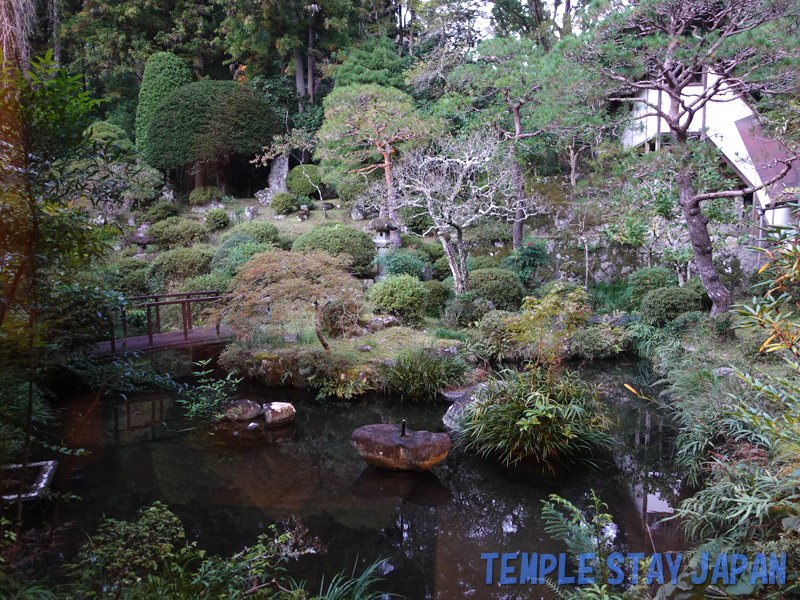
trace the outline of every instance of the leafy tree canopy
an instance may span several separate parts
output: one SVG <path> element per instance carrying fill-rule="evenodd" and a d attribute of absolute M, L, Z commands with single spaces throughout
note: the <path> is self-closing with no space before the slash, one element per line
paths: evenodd
<path fill-rule="evenodd" d="M 163 52 L 155 54 L 148 59 L 139 95 L 136 118 L 136 141 L 141 151 L 148 154 L 146 135 L 148 127 L 160 102 L 172 92 L 177 89 L 190 83 L 192 79 L 189 69 L 185 62 L 172 53 Z"/>
<path fill-rule="evenodd" d="M 361 44 L 349 50 L 345 59 L 341 65 L 329 67 L 328 73 L 334 77 L 337 87 L 342 87 L 360 84 L 373 84 L 394 87 L 400 89 L 404 88 L 403 70 L 407 66 L 408 60 L 398 56 L 396 45 L 384 35 L 367 39 Z"/>

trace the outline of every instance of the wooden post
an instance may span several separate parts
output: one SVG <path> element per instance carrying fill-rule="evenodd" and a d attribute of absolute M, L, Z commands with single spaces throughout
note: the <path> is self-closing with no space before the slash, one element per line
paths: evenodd
<path fill-rule="evenodd" d="M 147 322 L 148 330 L 149 346 L 152 347 L 153 345 L 152 319 L 151 316 L 151 307 L 148 303 L 146 306 L 147 310 Z"/>
<path fill-rule="evenodd" d="M 123 335 L 123 339 L 128 337 L 127 326 L 127 317 L 125 309 L 121 309 L 121 319 Z"/>
<path fill-rule="evenodd" d="M 181 305 L 182 312 L 183 324 L 184 337 L 185 341 L 188 341 L 188 331 L 187 322 L 186 307 L 189 305 L 185 302 L 182 302 Z"/>
<path fill-rule="evenodd" d="M 109 319 L 110 327 L 111 352 L 114 353 L 116 352 L 115 335 L 115 329 L 113 321 L 113 319 Z"/>
<path fill-rule="evenodd" d="M 154 296 L 154 298 L 153 302 L 157 304 L 155 305 L 156 315 L 156 333 L 161 333 L 160 314 L 160 307 L 157 303 L 159 302 L 159 298 L 158 296 Z"/>

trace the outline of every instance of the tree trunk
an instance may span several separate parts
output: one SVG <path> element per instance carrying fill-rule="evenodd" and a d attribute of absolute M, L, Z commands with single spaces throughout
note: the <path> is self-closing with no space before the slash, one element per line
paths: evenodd
<path fill-rule="evenodd" d="M 399 225 L 399 221 L 396 209 L 397 202 L 393 179 L 392 171 L 391 154 L 387 151 L 381 151 L 384 158 L 384 165 L 385 179 L 387 187 L 387 197 L 386 216 Z M 390 241 L 394 248 L 400 248 L 402 244 L 400 237 L 399 230 L 395 229 L 390 231 Z"/>
<path fill-rule="evenodd" d="M 314 105 L 314 64 L 313 49 L 314 45 L 313 30 L 313 20 L 308 29 L 308 40 L 307 63 L 307 87 L 310 105 Z"/>
<path fill-rule="evenodd" d="M 689 237 L 694 251 L 694 258 L 698 273 L 709 296 L 713 302 L 711 316 L 727 312 L 732 302 L 732 295 L 722 283 L 713 264 L 713 246 L 708 230 L 708 218 L 702 213 L 700 202 L 694 199 L 693 173 L 687 171 L 678 173 L 676 177 L 679 190 L 679 201 L 684 218 L 687 225 Z"/>
<path fill-rule="evenodd" d="M 324 310 L 331 301 L 332 300 L 328 300 L 323 303 L 315 303 L 316 308 L 315 329 L 316 334 L 320 342 L 324 349 L 326 354 L 330 354 L 330 348 L 322 332 L 322 315 Z"/>
<path fill-rule="evenodd" d="M 454 280 L 454 292 L 457 296 L 469 291 L 468 275 L 465 267 L 462 272 L 462 264 L 461 257 L 456 247 L 455 250 L 450 239 L 449 233 L 442 234 L 437 231 L 437 236 L 445 252 L 450 270 Z M 464 260 L 464 266 L 466 265 Z"/>
<path fill-rule="evenodd" d="M 402 56 L 402 50 L 404 39 L 403 15 L 402 12 L 402 1 L 398 0 L 398 32 L 399 30 L 398 39 L 398 57 Z"/>
<path fill-rule="evenodd" d="M 521 246 L 524 232 L 525 209 L 524 208 L 524 181 L 522 173 L 522 169 L 517 160 L 515 151 L 511 157 L 512 163 L 512 171 L 513 185 L 516 196 L 515 213 L 513 224 L 512 244 L 514 251 Z"/>
<path fill-rule="evenodd" d="M 195 166 L 195 173 L 194 171 L 195 179 L 195 188 L 199 188 L 203 186 L 204 181 L 203 174 L 203 167 L 199 162 Z"/>
<path fill-rule="evenodd" d="M 575 150 L 574 146 L 570 144 L 569 151 L 570 177 L 570 182 L 572 187 L 575 188 L 577 181 L 577 164 L 578 154 Z"/>
<path fill-rule="evenodd" d="M 300 113 L 304 113 L 303 98 L 306 93 L 304 78 L 304 72 L 303 57 L 301 48 L 298 46 L 294 48 L 295 70 L 296 90 L 298 97 L 298 109 Z"/>

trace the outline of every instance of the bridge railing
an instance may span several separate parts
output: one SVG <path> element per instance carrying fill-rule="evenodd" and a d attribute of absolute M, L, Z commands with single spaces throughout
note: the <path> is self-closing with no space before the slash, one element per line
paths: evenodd
<path fill-rule="evenodd" d="M 180 305 L 184 340 L 188 341 L 188 333 L 192 328 L 192 312 L 191 305 L 195 303 L 219 301 L 222 297 L 218 290 L 207 290 L 203 291 L 166 294 L 156 294 L 128 297 L 128 301 L 134 303 L 131 308 L 142 308 L 146 310 L 149 347 L 153 347 L 153 335 L 161 332 L 161 319 L 160 310 L 161 306 Z M 123 339 L 128 338 L 128 322 L 126 309 L 122 306 L 120 318 L 122 327 Z M 116 353 L 116 333 L 113 323 L 110 330 L 111 351 Z M 217 320 L 216 331 L 219 336 L 220 324 Z"/>

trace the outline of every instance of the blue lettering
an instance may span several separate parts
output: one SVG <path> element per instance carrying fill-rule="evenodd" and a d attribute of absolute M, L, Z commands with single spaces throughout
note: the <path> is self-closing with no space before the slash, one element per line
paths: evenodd
<path fill-rule="evenodd" d="M 565 573 L 566 563 L 566 554 L 563 553 L 559 554 L 558 571 L 558 585 L 569 584 L 575 584 L 575 577 L 573 576 L 567 577 Z"/>
<path fill-rule="evenodd" d="M 609 577 L 607 581 L 608 584 L 620 584 L 624 579 L 624 574 L 622 570 L 618 565 L 618 561 L 624 560 L 623 554 L 616 552 L 608 556 L 606 563 L 609 569 L 616 574 L 616 577 Z"/>
<path fill-rule="evenodd" d="M 778 583 L 782 585 L 785 585 L 786 557 L 786 553 L 781 553 L 779 562 L 777 557 L 773 554 L 770 555 L 769 570 L 769 583 L 771 584 Z"/>
<path fill-rule="evenodd" d="M 651 584 L 654 579 L 660 584 L 664 585 L 663 568 L 661 554 L 656 553 L 651 556 L 648 571 L 646 578 L 646 584 Z"/>
<path fill-rule="evenodd" d="M 556 570 L 557 561 L 555 555 L 549 554 L 541 554 L 539 561 L 539 584 L 544 584 L 546 575 L 551 573 Z"/>
<path fill-rule="evenodd" d="M 730 561 L 730 584 L 734 585 L 737 579 L 736 575 L 743 573 L 747 567 L 748 563 L 748 560 L 745 555 L 739 554 L 732 554 Z M 741 562 L 737 565 L 737 561 Z"/>
<path fill-rule="evenodd" d="M 595 553 L 581 553 L 579 559 L 578 579 L 577 583 L 580 585 L 591 584 L 595 583 L 595 579 L 592 575 L 593 571 L 593 565 L 586 565 L 586 561 L 595 559 Z"/>
<path fill-rule="evenodd" d="M 628 553 L 626 558 L 632 562 L 632 569 L 631 573 L 632 577 L 632 583 L 637 585 L 639 577 L 639 560 L 644 559 L 645 555 L 644 553 Z"/>
<path fill-rule="evenodd" d="M 750 581 L 751 585 L 756 583 L 756 578 L 761 579 L 761 584 L 766 585 L 768 580 L 766 555 L 763 553 L 756 553 L 753 564 L 753 568 Z"/>
<path fill-rule="evenodd" d="M 712 585 L 716 584 L 717 580 L 721 579 L 724 584 L 729 584 L 728 569 L 727 554 L 721 553 L 722 554 L 717 554 L 710 583 Z"/>
<path fill-rule="evenodd" d="M 670 554 L 665 555 L 666 561 L 670 574 L 670 585 L 677 585 L 677 577 L 679 573 L 680 565 L 682 557 L 682 553 L 677 553 L 675 556 L 675 563 L 671 562 L 670 558 Z"/>
<path fill-rule="evenodd" d="M 703 552 L 701 562 L 701 570 L 700 574 L 692 574 L 691 579 L 692 583 L 697 584 L 705 583 L 708 576 L 708 554 Z"/>
<path fill-rule="evenodd" d="M 537 553 L 532 553 L 529 562 L 527 553 L 522 553 L 520 568 L 519 584 L 530 583 L 536 583 L 537 575 L 537 563 L 538 557 Z"/>
<path fill-rule="evenodd" d="M 499 584 L 503 585 L 508 584 L 514 584 L 517 582 L 516 577 L 508 577 L 513 574 L 515 570 L 514 566 L 508 565 L 508 561 L 516 559 L 517 555 L 516 553 L 503 553 L 502 558 Z"/>
<path fill-rule="evenodd" d="M 499 553 L 481 553 L 481 560 L 487 560 L 486 580 L 486 584 L 491 584 L 492 580 L 493 560 L 499 558 Z"/>

